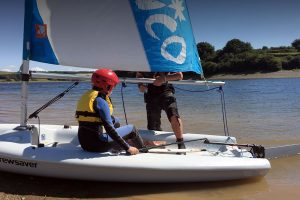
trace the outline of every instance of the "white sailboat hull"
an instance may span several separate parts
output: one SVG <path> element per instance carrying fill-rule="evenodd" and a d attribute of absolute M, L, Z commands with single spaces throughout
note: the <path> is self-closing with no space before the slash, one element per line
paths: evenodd
<path fill-rule="evenodd" d="M 12 130 L 18 125 L 14 124 L 0 124 L 0 170 L 17 173 L 40 176 L 73 179 L 105 181 L 138 182 L 189 182 L 212 181 L 240 179 L 263 176 L 267 173 L 270 168 L 270 164 L 267 159 L 253 158 L 250 153 L 234 147 L 228 147 L 221 145 L 211 145 L 205 144 L 201 141 L 186 143 L 187 146 L 186 155 L 179 155 L 171 151 L 177 147 L 169 146 L 170 150 L 166 149 L 156 153 L 143 153 L 133 156 L 128 156 L 124 153 L 117 155 L 108 152 L 104 153 L 94 153 L 83 151 L 80 146 L 77 139 L 77 127 L 66 128 L 58 125 L 41 125 L 40 140 L 46 146 L 42 147 L 37 147 L 31 144 L 31 132 L 27 130 Z M 164 140 L 167 142 L 175 141 L 174 133 L 162 132 L 141 131 L 143 138 L 149 140 Z M 185 134 L 185 140 L 191 140 L 205 138 L 215 142 L 232 142 L 236 139 L 223 136 L 214 136 L 195 134 Z M 202 149 L 202 151 L 189 151 L 189 149 Z"/>

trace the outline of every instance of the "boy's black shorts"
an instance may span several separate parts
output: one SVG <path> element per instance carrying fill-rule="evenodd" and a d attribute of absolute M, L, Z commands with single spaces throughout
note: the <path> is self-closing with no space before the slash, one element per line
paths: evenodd
<path fill-rule="evenodd" d="M 178 111 L 176 99 L 173 93 L 171 92 L 167 92 L 160 95 L 150 95 L 146 94 L 145 97 L 146 107 L 147 113 L 148 129 L 151 130 L 162 130 L 161 127 L 161 112 L 163 109 L 166 113 L 169 120 L 169 122 L 172 116 L 180 117 Z"/>

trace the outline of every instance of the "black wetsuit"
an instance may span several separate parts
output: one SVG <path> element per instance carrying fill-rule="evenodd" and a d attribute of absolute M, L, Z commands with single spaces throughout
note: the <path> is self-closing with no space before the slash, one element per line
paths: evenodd
<path fill-rule="evenodd" d="M 143 148 L 143 143 L 137 131 L 133 125 L 128 125 L 127 133 L 123 133 L 123 138 L 120 136 L 114 126 L 112 116 L 111 118 L 109 107 L 107 102 L 106 102 L 104 97 L 100 95 L 95 99 L 94 104 L 94 109 L 99 116 L 102 122 L 101 123 L 81 122 L 79 120 L 78 138 L 82 148 L 87 151 L 96 152 L 103 152 L 108 151 L 112 148 L 118 146 L 118 147 L 127 151 L 130 146 L 124 141 L 127 139 L 133 139 L 135 143 L 137 148 Z M 106 131 L 107 134 L 103 133 L 103 126 Z M 108 136 L 113 140 L 114 141 L 109 141 Z"/>

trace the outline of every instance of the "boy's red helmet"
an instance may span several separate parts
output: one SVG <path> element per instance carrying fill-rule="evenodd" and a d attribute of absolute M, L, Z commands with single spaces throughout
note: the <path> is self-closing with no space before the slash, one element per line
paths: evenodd
<path fill-rule="evenodd" d="M 97 70 L 92 74 L 92 76 L 91 81 L 94 87 L 96 87 L 100 89 L 100 91 L 102 91 L 106 93 L 106 94 L 112 91 L 115 86 L 119 83 L 119 79 L 117 75 L 112 70 L 104 68 Z"/>

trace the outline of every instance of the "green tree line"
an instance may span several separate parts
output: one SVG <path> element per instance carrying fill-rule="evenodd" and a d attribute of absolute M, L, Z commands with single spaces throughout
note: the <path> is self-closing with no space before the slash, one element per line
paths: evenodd
<path fill-rule="evenodd" d="M 278 71 L 283 69 L 287 70 L 300 69 L 300 39 L 297 39 L 292 42 L 291 46 L 269 47 L 264 46 L 260 49 L 254 49 L 250 43 L 242 41 L 238 39 L 232 39 L 225 44 L 224 48 L 216 51 L 213 45 L 207 42 L 201 42 L 197 44 L 197 48 L 201 61 L 204 73 L 206 77 L 221 73 L 230 73 L 228 74 L 242 73 L 271 72 Z M 0 81 L 19 81 L 20 79 L 19 73 L 0 73 Z M 122 77 L 135 77 L 135 72 L 117 71 L 117 74 Z M 194 78 L 198 79 L 200 77 L 196 74 L 191 72 L 189 73 L 185 73 L 184 77 L 185 79 Z M 79 72 L 58 72 L 57 73 L 68 73 L 66 74 L 75 73 Z M 86 71 L 81 73 L 87 73 Z"/>
<path fill-rule="evenodd" d="M 201 61 L 203 68 L 204 74 L 207 76 L 213 75 L 221 73 L 244 73 L 265 72 L 269 72 L 278 71 L 283 69 L 288 70 L 296 69 L 300 69 L 300 39 L 297 39 L 292 42 L 290 46 L 273 47 L 269 48 L 265 46 L 260 49 L 254 49 L 250 43 L 242 41 L 238 39 L 233 39 L 228 41 L 224 47 L 224 48 L 216 51 L 213 45 L 207 42 L 201 42 L 197 44 L 197 48 Z"/>

